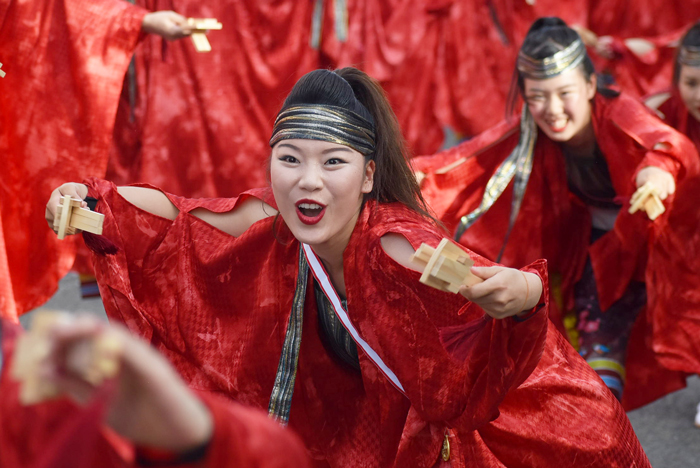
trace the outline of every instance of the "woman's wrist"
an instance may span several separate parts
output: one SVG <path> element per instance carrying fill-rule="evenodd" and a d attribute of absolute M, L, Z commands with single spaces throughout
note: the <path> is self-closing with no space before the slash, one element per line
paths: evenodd
<path fill-rule="evenodd" d="M 538 275 L 531 273 L 521 271 L 526 283 L 526 291 L 527 291 L 522 310 L 517 315 L 524 315 L 528 313 L 539 304 L 543 289 L 542 280 Z"/>

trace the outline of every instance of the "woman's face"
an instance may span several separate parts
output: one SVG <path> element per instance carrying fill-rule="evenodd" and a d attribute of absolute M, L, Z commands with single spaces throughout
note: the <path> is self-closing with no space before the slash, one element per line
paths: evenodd
<path fill-rule="evenodd" d="M 291 139 L 281 141 L 272 148 L 270 177 L 272 188 L 279 210 L 285 222 L 297 239 L 314 247 L 333 246 L 341 243 L 341 252 L 347 243 L 354 228 L 362 203 L 363 195 L 371 192 L 373 185 L 374 161 L 366 162 L 362 154 L 346 146 L 318 140 Z"/>
<path fill-rule="evenodd" d="M 680 95 L 688 111 L 695 119 L 700 121 L 700 68 L 691 67 L 686 65 L 681 65 L 679 76 L 678 86 Z"/>
<path fill-rule="evenodd" d="M 548 137 L 554 141 L 562 143 L 568 142 L 577 135 L 582 134 L 591 122 L 591 105 L 590 100 L 595 96 L 596 88 L 596 77 L 592 76 L 590 82 L 586 80 L 580 67 L 577 67 L 554 77 L 542 80 L 524 78 L 525 100 L 536 124 Z"/>

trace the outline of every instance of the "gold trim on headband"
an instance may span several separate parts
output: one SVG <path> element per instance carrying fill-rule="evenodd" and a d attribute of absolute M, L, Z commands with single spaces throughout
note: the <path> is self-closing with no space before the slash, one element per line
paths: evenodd
<path fill-rule="evenodd" d="M 681 46 L 679 50 L 678 60 L 680 64 L 685 65 L 692 67 L 700 67 L 700 47 L 692 46 Z"/>
<path fill-rule="evenodd" d="M 518 71 L 528 78 L 537 79 L 545 79 L 558 75 L 574 68 L 581 64 L 586 56 L 586 50 L 585 46 L 581 40 L 577 39 L 572 44 L 549 57 L 539 60 L 528 56 L 521 50 L 518 56 L 517 63 L 517 67 Z M 556 44 L 552 39 L 547 41 Z"/>
<path fill-rule="evenodd" d="M 337 106 L 318 104 L 304 104 L 290 107 L 281 111 L 275 122 L 271 139 L 269 143 L 271 147 L 283 139 L 310 139 L 326 141 L 350 147 L 364 155 L 369 155 L 375 151 L 375 132 L 373 123 L 355 112 Z"/>

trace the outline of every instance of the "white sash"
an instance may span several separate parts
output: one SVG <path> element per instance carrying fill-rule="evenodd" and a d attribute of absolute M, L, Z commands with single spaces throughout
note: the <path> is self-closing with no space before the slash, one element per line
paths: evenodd
<path fill-rule="evenodd" d="M 314 276 L 325 293 L 330 300 L 340 321 L 356 343 L 385 376 L 401 393 L 405 395 L 405 390 L 394 373 L 382 360 L 379 356 L 360 336 L 357 330 L 350 320 L 345 309 L 343 308 L 341 300 L 334 288 L 323 266 L 316 255 L 308 244 L 302 244 L 310 267 Z"/>

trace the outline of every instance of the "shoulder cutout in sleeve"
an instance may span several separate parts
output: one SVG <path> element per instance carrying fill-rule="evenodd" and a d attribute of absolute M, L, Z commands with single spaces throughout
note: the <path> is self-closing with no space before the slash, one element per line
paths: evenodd
<path fill-rule="evenodd" d="M 671 96 L 671 92 L 665 92 L 661 93 L 655 94 L 644 99 L 644 104 L 649 108 L 659 113 L 659 107 L 667 101 Z"/>
<path fill-rule="evenodd" d="M 404 267 L 415 271 L 419 271 L 410 260 L 415 251 L 411 244 L 403 235 L 389 232 L 381 237 L 381 245 L 385 253 L 395 261 Z"/>
<path fill-rule="evenodd" d="M 247 229 L 257 222 L 270 216 L 274 216 L 278 211 L 273 208 L 256 197 L 249 197 L 232 210 L 224 213 L 216 213 L 203 208 L 194 209 L 191 214 L 213 226 L 235 237 L 242 235 Z"/>

